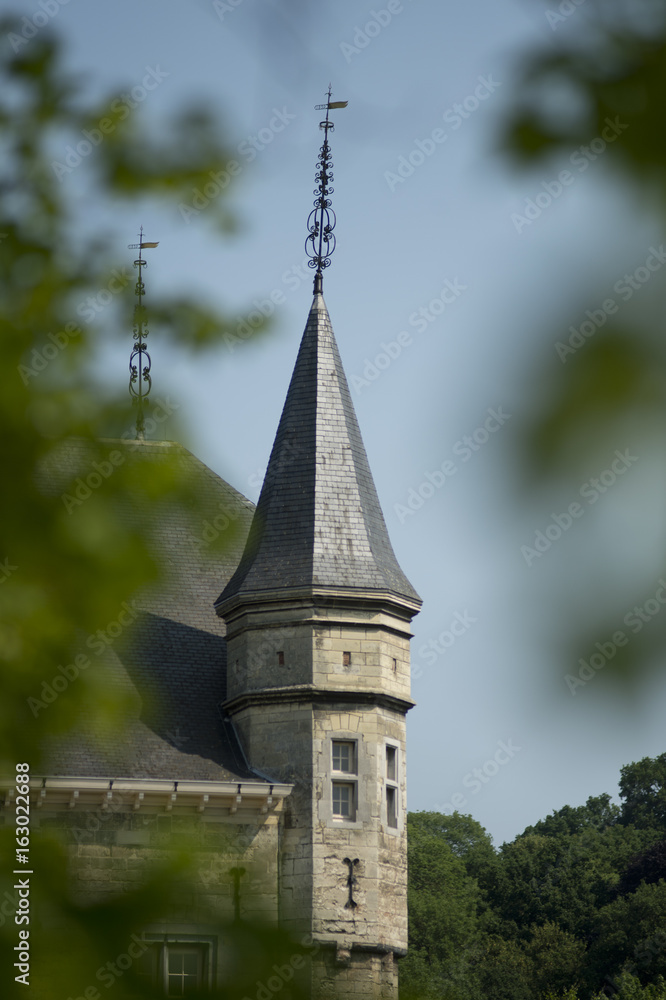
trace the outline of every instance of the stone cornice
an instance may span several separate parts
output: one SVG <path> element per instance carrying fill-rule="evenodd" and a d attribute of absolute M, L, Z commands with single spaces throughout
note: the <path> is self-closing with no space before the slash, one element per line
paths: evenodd
<path fill-rule="evenodd" d="M 231 715 L 235 714 L 244 709 L 258 705 L 267 705 L 285 702 L 301 704 L 306 703 L 320 704 L 343 703 L 361 705 L 370 705 L 385 708 L 404 715 L 415 705 L 414 701 L 379 691 L 356 689 L 321 688 L 311 684 L 304 684 L 248 691 L 229 699 L 223 703 L 224 710 Z"/>
<path fill-rule="evenodd" d="M 116 812 L 212 813 L 221 817 L 238 812 L 270 813 L 276 810 L 294 787 L 290 784 L 246 781 L 239 782 L 198 780 L 177 781 L 164 779 L 39 776 L 32 775 L 29 781 L 31 809 Z M 16 780 L 0 779 L 0 794 L 5 807 L 11 807 L 16 794 Z"/>
<path fill-rule="evenodd" d="M 261 627 L 267 627 L 266 618 L 274 615 L 276 623 L 281 624 L 287 621 L 310 621 L 326 625 L 359 623 L 365 620 L 370 623 L 370 618 L 364 619 L 364 613 L 376 619 L 377 625 L 411 637 L 409 624 L 421 605 L 388 592 L 326 588 L 286 588 L 282 590 L 269 590 L 233 596 L 215 605 L 217 614 L 225 620 L 229 634 L 233 634 L 238 628 L 246 627 L 253 617 L 261 618 Z"/>
<path fill-rule="evenodd" d="M 305 587 L 285 587 L 243 592 L 215 602 L 218 614 L 240 605 L 259 603 L 265 604 L 275 601 L 282 604 L 286 599 L 335 604 L 347 603 L 351 606 L 364 603 L 388 605 L 393 609 L 400 609 L 405 616 L 411 618 L 420 610 L 422 603 L 421 599 L 412 599 L 389 590 L 379 590 L 359 587 L 355 588 L 313 585 Z"/>

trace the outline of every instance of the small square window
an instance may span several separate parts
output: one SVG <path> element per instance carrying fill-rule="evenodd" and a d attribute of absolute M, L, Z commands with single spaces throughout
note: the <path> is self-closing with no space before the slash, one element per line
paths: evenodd
<path fill-rule="evenodd" d="M 278 651 L 277 654 L 278 662 L 278 666 L 284 666 L 285 660 L 283 651 Z"/>
<path fill-rule="evenodd" d="M 351 652 L 345 651 L 342 654 L 342 660 L 343 666 L 347 667 L 351 665 Z"/>
<path fill-rule="evenodd" d="M 354 800 L 355 784 L 335 781 L 332 784 L 332 810 L 334 818 L 349 820 L 355 819 L 355 805 Z"/>
<path fill-rule="evenodd" d="M 205 986 L 207 973 L 208 946 L 196 943 L 189 944 L 164 942 L 149 943 L 144 954 L 137 960 L 135 972 L 140 981 L 170 997 L 183 997 L 198 992 Z"/>
<path fill-rule="evenodd" d="M 397 748 L 388 744 L 386 747 L 386 779 L 392 781 L 397 781 Z"/>
<path fill-rule="evenodd" d="M 167 995 L 171 997 L 183 997 L 201 988 L 203 973 L 203 960 L 202 949 L 197 946 L 177 946 L 169 945 L 167 959 Z"/>
<path fill-rule="evenodd" d="M 391 786 L 387 786 L 386 791 L 387 823 L 388 826 L 392 828 L 397 828 L 398 824 L 397 817 L 397 788 Z"/>
<path fill-rule="evenodd" d="M 350 741 L 332 740 L 332 770 L 352 774 L 356 774 L 356 747 L 354 741 Z"/>

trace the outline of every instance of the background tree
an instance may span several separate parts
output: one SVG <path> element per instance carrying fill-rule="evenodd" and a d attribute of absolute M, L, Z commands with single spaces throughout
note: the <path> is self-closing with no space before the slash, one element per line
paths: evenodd
<path fill-rule="evenodd" d="M 564 806 L 495 851 L 486 832 L 471 816 L 418 813 L 409 816 L 410 850 L 410 952 L 403 964 L 404 996 L 492 998 L 496 1000 L 597 1000 L 598 995 L 661 999 L 666 958 L 666 875 L 663 864 L 663 824 L 659 822 L 664 755 L 628 765 L 621 770 L 622 808 L 613 804 L 609 795 L 591 796 L 583 807 Z"/>
<path fill-rule="evenodd" d="M 474 971 L 474 962 L 480 943 L 479 910 L 482 904 L 482 897 L 476 880 L 467 873 L 464 855 L 477 851 L 485 857 L 487 835 L 471 817 L 454 816 L 448 817 L 433 813 L 410 814 L 408 822 L 409 906 L 410 949 L 400 968 L 401 997 L 440 997 L 449 1000 L 481 1000 Z"/>
<path fill-rule="evenodd" d="M 620 780 L 620 794 L 623 801 L 622 810 L 622 821 L 638 827 L 647 827 L 660 830 L 666 834 L 666 752 L 655 759 L 645 758 L 622 768 Z"/>

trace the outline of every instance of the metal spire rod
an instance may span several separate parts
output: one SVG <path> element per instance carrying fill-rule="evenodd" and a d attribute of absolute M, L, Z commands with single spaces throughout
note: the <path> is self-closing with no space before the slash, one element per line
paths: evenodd
<path fill-rule="evenodd" d="M 129 393 L 138 406 L 136 425 L 136 439 L 143 439 L 145 430 L 144 403 L 151 390 L 152 382 L 150 373 L 151 361 L 145 340 L 149 332 L 147 326 L 143 301 L 145 287 L 142 277 L 142 268 L 147 267 L 147 262 L 142 257 L 142 249 L 158 247 L 158 242 L 143 242 L 143 227 L 140 226 L 140 243 L 127 245 L 129 249 L 139 249 L 139 257 L 133 262 L 138 274 L 135 291 L 138 300 L 134 310 L 133 335 L 134 342 L 129 365 L 130 376 L 129 385 Z"/>
<path fill-rule="evenodd" d="M 308 263 L 310 268 L 316 268 L 314 283 L 314 293 L 322 292 L 323 284 L 323 270 L 330 265 L 330 258 L 336 246 L 336 239 L 333 232 L 336 222 L 336 216 L 331 207 L 330 195 L 335 191 L 330 185 L 333 180 L 332 165 L 332 156 L 328 141 L 328 132 L 334 130 L 334 123 L 328 119 L 330 110 L 347 107 L 348 101 L 331 102 L 332 89 L 329 83 L 326 103 L 315 106 L 316 111 L 326 109 L 326 117 L 319 127 L 324 130 L 325 135 L 324 142 L 320 149 L 315 176 L 316 183 L 314 207 L 308 218 L 308 227 L 309 233 L 305 243 L 306 253 L 310 259 Z"/>

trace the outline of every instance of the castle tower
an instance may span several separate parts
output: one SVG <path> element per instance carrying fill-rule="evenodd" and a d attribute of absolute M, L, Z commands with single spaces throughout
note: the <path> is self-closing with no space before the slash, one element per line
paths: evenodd
<path fill-rule="evenodd" d="M 407 949 L 407 888 L 405 716 L 411 706 L 409 659 L 410 622 L 422 603 L 400 568 L 391 547 L 322 292 L 320 257 L 314 296 L 249 537 L 240 565 L 215 604 L 227 627 L 228 669 L 226 710 L 232 718 L 252 767 L 279 781 L 295 784 L 288 803 L 281 853 L 279 904 L 281 924 L 298 935 L 311 935 L 317 947 L 311 969 L 313 996 L 397 998 L 397 960 Z"/>

